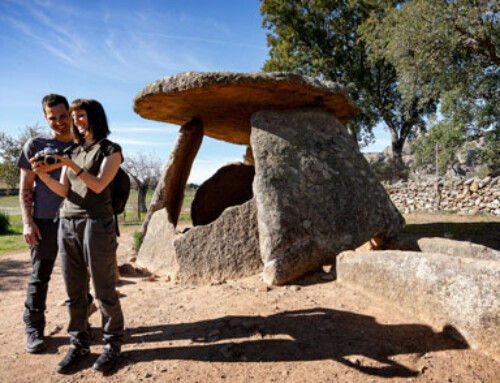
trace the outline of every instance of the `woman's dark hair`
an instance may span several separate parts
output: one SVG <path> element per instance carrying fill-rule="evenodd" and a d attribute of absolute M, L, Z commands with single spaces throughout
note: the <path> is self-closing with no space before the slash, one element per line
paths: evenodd
<path fill-rule="evenodd" d="M 63 96 L 56 94 L 51 94 L 44 96 L 42 100 L 42 106 L 44 113 L 46 112 L 45 108 L 49 107 L 53 107 L 57 105 L 62 104 L 67 108 L 65 109 L 69 109 L 69 105 L 67 99 Z"/>
<path fill-rule="evenodd" d="M 97 141 L 107 137 L 110 133 L 106 116 L 103 106 L 98 101 L 91 99 L 76 99 L 71 104 L 69 109 L 70 113 L 77 110 L 84 110 L 87 114 L 89 128 L 93 135 L 93 138 Z M 72 127 L 73 136 L 77 144 L 82 144 L 83 138 L 76 127 L 73 122 Z"/>

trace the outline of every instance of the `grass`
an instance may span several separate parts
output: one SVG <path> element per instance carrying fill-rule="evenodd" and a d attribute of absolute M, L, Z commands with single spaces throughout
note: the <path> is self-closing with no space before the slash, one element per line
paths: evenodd
<path fill-rule="evenodd" d="M 4 196 L 0 197 L 0 211 L 6 212 L 9 216 L 11 233 L 4 235 L 0 235 L 0 255 L 27 248 L 27 246 L 22 236 L 23 225 L 20 213 L 18 195 L 14 196 Z M 126 207 L 125 213 L 119 216 L 120 225 L 135 226 L 139 228 L 146 214 L 142 214 L 137 218 L 137 191 L 132 189 Z M 186 225 L 191 223 L 190 211 L 190 207 L 194 197 L 195 191 L 191 190 L 186 190 L 182 208 L 178 224 Z M 146 205 L 150 205 L 149 204 L 155 191 L 149 190 L 146 197 Z"/>
<path fill-rule="evenodd" d="M 21 234 L 8 234 L 6 235 L 0 235 L 0 256 L 11 252 L 26 249 L 27 251 L 28 247 Z"/>
<path fill-rule="evenodd" d="M 9 227 L 9 233 L 7 234 L 0 235 L 0 256 L 9 252 L 28 248 L 28 246 L 25 242 L 22 236 L 22 230 L 23 228 L 21 216 L 18 214 L 13 215 L 9 215 L 10 226 Z"/>

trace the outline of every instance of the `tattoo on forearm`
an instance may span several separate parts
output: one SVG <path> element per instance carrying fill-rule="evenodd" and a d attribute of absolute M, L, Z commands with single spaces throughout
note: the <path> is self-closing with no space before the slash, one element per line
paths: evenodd
<path fill-rule="evenodd" d="M 27 189 L 23 189 L 22 192 L 22 200 L 23 206 L 30 208 L 31 208 L 33 201 L 33 190 Z"/>

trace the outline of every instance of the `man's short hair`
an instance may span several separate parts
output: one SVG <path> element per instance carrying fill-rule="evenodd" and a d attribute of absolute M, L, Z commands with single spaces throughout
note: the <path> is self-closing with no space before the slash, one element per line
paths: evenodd
<path fill-rule="evenodd" d="M 56 94 L 50 94 L 43 97 L 42 102 L 43 111 L 45 112 L 46 107 L 52 107 L 57 105 L 62 104 L 69 110 L 69 104 L 67 100 L 64 96 Z"/>

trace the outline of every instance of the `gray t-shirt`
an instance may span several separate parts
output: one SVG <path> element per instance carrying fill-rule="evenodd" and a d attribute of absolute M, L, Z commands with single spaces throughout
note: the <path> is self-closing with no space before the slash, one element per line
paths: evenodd
<path fill-rule="evenodd" d="M 57 215 L 60 205 L 64 199 L 54 193 L 36 175 L 34 190 L 34 199 L 32 217 L 40 219 L 54 219 Z M 27 141 L 23 148 L 17 163 L 18 167 L 31 171 L 31 165 L 29 161 L 36 153 L 48 147 L 53 148 L 57 150 L 62 151 L 72 145 L 72 142 L 62 142 L 56 139 L 51 134 L 47 134 L 38 136 Z M 59 181 L 61 172 L 61 168 L 48 173 L 53 179 Z"/>

